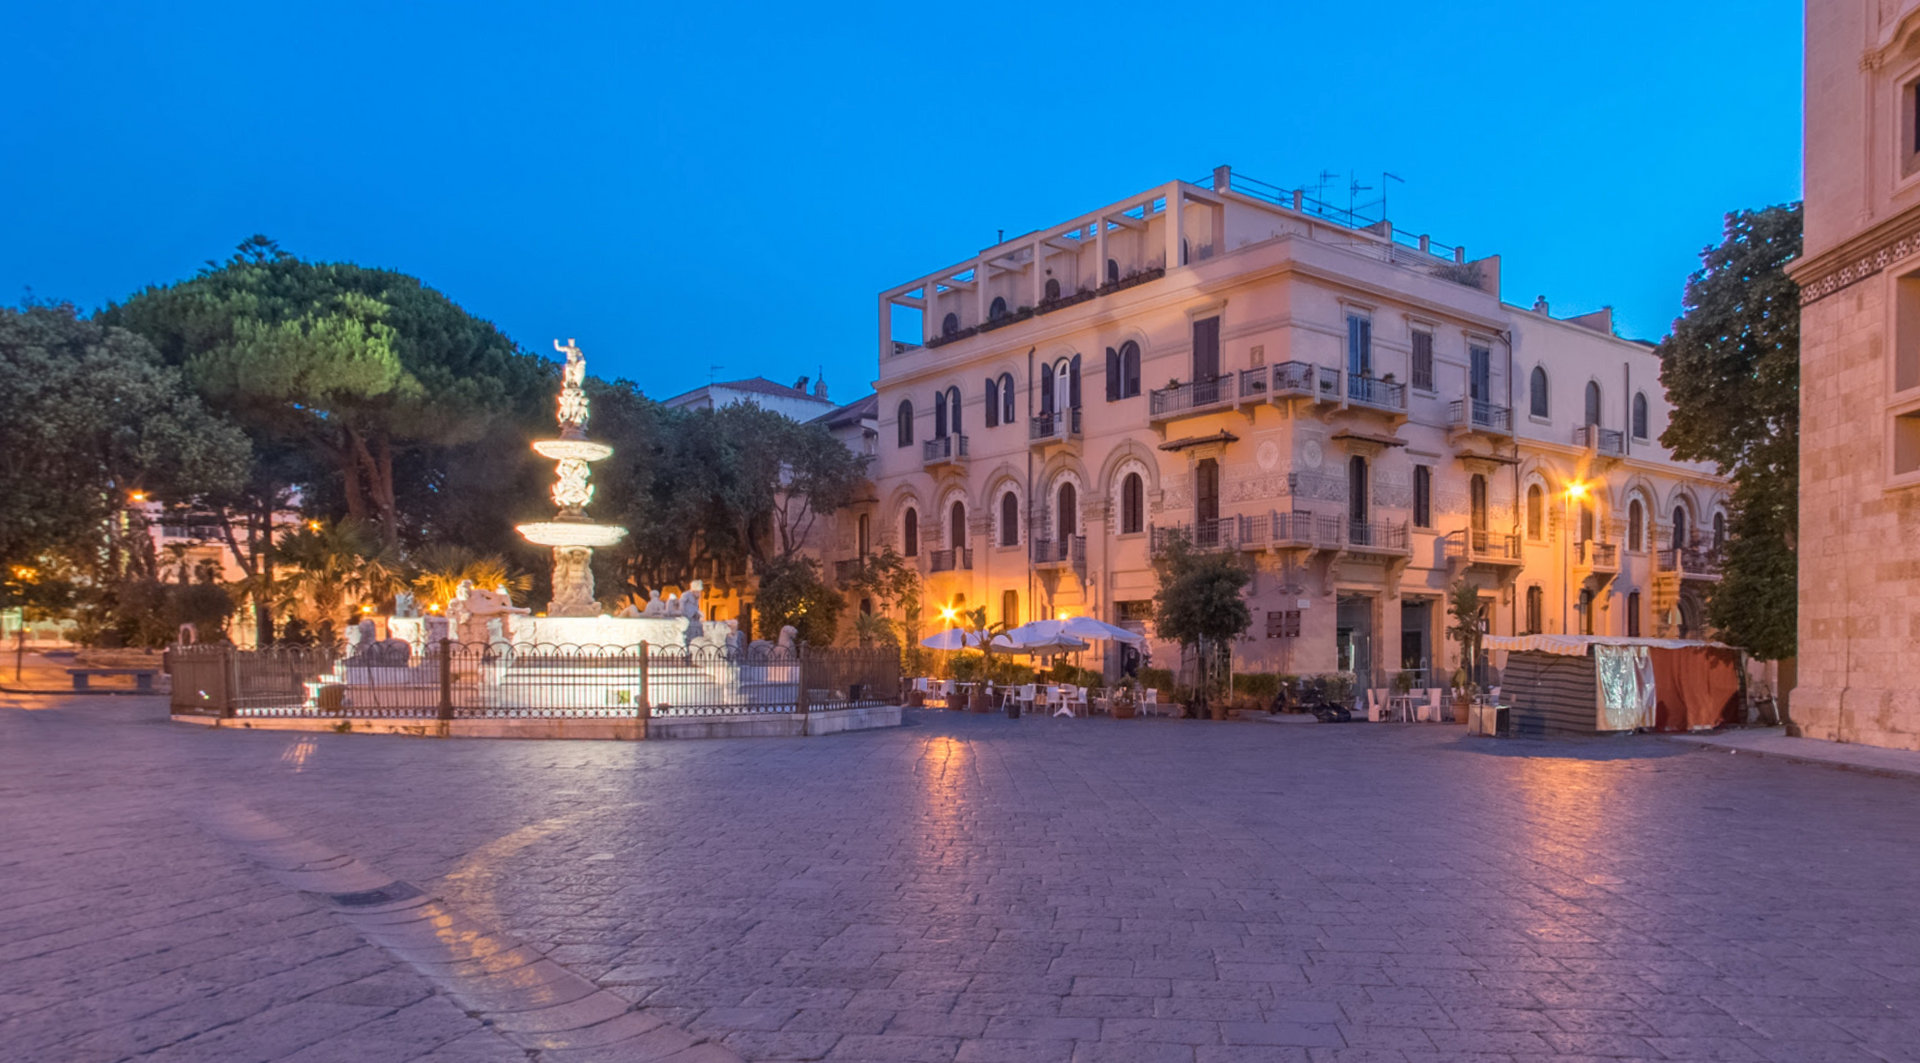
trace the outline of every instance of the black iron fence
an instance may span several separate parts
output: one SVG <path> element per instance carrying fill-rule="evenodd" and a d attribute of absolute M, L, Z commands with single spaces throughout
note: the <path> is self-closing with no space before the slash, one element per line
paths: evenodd
<path fill-rule="evenodd" d="M 727 650 L 563 645 L 517 646 L 442 642 L 416 654 L 385 645 L 352 657 L 334 648 L 286 647 L 246 650 L 220 645 L 174 647 L 168 655 L 174 714 L 224 717 L 332 717 L 442 719 L 483 718 L 635 718 L 807 712 L 895 703 L 900 695 L 899 659 L 895 650 L 818 648 Z"/>

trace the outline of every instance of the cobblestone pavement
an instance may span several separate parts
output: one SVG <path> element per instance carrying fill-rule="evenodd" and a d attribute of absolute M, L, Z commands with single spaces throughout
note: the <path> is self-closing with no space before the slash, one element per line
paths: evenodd
<path fill-rule="evenodd" d="M 0 706 L 0 1037 L 8 1060 L 542 1060 L 451 1001 L 427 972 L 258 868 L 208 826 L 209 809 L 246 809 L 412 883 L 656 1018 L 755 1061 L 1500 1061 L 1626 1058 L 1782 1061 L 1920 1060 L 1920 783 L 1639 739 L 1547 743 L 1474 739 L 1435 725 L 1282 727 L 1155 720 L 1020 720 L 923 712 L 901 731 L 807 739 L 624 744 L 456 741 L 199 730 L 168 724 L 155 700 L 13 698 Z"/>

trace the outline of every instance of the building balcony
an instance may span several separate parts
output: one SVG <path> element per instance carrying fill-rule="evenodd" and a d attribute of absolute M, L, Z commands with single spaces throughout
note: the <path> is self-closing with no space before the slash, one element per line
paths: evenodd
<path fill-rule="evenodd" d="M 1574 544 L 1574 565 L 1578 570 L 1596 572 L 1617 572 L 1619 567 L 1619 552 L 1617 544 L 1592 540 L 1584 540 Z"/>
<path fill-rule="evenodd" d="M 1346 374 L 1345 393 L 1347 401 L 1351 405 L 1393 414 L 1399 420 L 1404 420 L 1406 415 L 1406 389 L 1404 384 L 1364 375 Z"/>
<path fill-rule="evenodd" d="M 1029 439 L 1031 447 L 1043 450 L 1054 445 L 1077 441 L 1081 435 L 1081 408 L 1074 407 L 1064 413 L 1046 412 L 1030 418 Z"/>
<path fill-rule="evenodd" d="M 1241 515 L 1236 518 L 1235 536 L 1240 549 L 1256 551 L 1292 547 L 1308 547 L 1314 545 L 1314 516 L 1304 511 L 1281 512 L 1272 511 L 1264 515 Z"/>
<path fill-rule="evenodd" d="M 1057 568 L 1070 566 L 1076 569 L 1083 569 L 1086 564 L 1086 536 L 1072 536 L 1066 539 L 1037 538 L 1032 541 L 1031 548 L 1032 562 L 1035 568 Z"/>
<path fill-rule="evenodd" d="M 1239 519 L 1232 517 L 1196 521 L 1190 524 L 1156 525 L 1150 529 L 1150 551 L 1155 557 L 1163 554 L 1168 547 L 1169 541 L 1176 533 L 1184 536 L 1192 549 L 1206 552 L 1234 549 Z"/>
<path fill-rule="evenodd" d="M 968 441 L 966 436 L 955 434 L 931 439 L 923 442 L 923 468 L 930 470 L 944 466 L 952 466 L 963 469 L 968 464 Z"/>
<path fill-rule="evenodd" d="M 929 559 L 929 573 L 961 571 L 971 571 L 973 567 L 973 550 L 964 548 L 931 551 Z"/>
<path fill-rule="evenodd" d="M 833 573 L 836 583 L 843 587 L 852 580 L 859 576 L 864 566 L 864 559 L 857 559 L 838 560 L 833 562 Z"/>
<path fill-rule="evenodd" d="M 1336 517 L 1318 517 L 1315 522 L 1315 544 L 1324 547 L 1337 547 L 1349 553 L 1388 556 L 1410 556 L 1411 552 L 1408 523 L 1404 522 L 1380 521 L 1357 521 Z"/>
<path fill-rule="evenodd" d="M 1715 552 L 1698 548 L 1666 548 L 1656 552 L 1656 563 L 1659 573 L 1674 573 L 1683 579 L 1717 583 L 1721 578 L 1720 564 Z"/>
<path fill-rule="evenodd" d="M 1521 537 L 1515 534 L 1490 532 L 1486 530 L 1464 529 L 1448 533 L 1445 544 L 1446 558 L 1450 561 L 1462 561 L 1470 565 L 1481 565 L 1499 567 L 1518 567 L 1524 563 Z"/>
<path fill-rule="evenodd" d="M 1474 433 L 1503 438 L 1512 436 L 1513 432 L 1511 408 L 1480 400 L 1460 399 L 1451 401 L 1449 408 L 1449 423 L 1450 435 L 1457 437 L 1463 434 Z"/>
<path fill-rule="evenodd" d="M 1238 375 L 1238 401 L 1242 405 L 1299 398 L 1319 398 L 1323 390 L 1329 398 L 1337 394 L 1338 372 L 1334 369 L 1297 361 L 1241 370 Z M 1324 389 L 1317 383 L 1323 372 L 1328 380 Z"/>
<path fill-rule="evenodd" d="M 1597 425 L 1584 425 L 1573 428 L 1572 439 L 1574 445 L 1582 447 L 1597 455 L 1611 457 L 1621 457 L 1624 452 L 1624 434 L 1617 430 L 1607 429 Z"/>
<path fill-rule="evenodd" d="M 1236 375 L 1228 373 L 1193 382 L 1150 391 L 1149 398 L 1150 423 L 1157 428 L 1180 418 L 1215 412 L 1234 403 L 1236 390 Z"/>

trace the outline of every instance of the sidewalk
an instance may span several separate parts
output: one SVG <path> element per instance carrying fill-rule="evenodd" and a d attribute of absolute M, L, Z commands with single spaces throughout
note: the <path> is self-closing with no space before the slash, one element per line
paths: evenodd
<path fill-rule="evenodd" d="M 165 696 L 165 676 L 159 677 L 158 689 L 150 694 L 141 694 L 134 688 L 133 681 L 126 677 L 96 677 L 88 691 L 75 691 L 68 669 L 76 665 L 70 657 L 50 660 L 36 652 L 28 651 L 16 680 L 15 655 L 8 651 L 0 654 L 0 693 L 22 695 L 68 696 L 79 695 L 112 695 Z"/>
<path fill-rule="evenodd" d="M 1734 753 L 1779 757 L 1788 760 L 1884 775 L 1920 778 L 1920 752 L 1786 736 L 1783 727 L 1741 729 L 1708 734 L 1664 735 L 1670 741 L 1727 750 Z"/>

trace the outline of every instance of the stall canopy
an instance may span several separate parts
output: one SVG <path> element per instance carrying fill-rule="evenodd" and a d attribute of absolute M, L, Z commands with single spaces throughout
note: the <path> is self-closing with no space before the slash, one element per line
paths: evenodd
<path fill-rule="evenodd" d="M 1740 688 L 1738 652 L 1723 644 L 1701 640 L 1565 635 L 1487 636 L 1482 642 L 1503 674 L 1503 699 L 1514 707 L 1516 725 L 1525 730 L 1587 733 L 1636 729 L 1685 730 L 1720 725 L 1737 704 Z"/>

